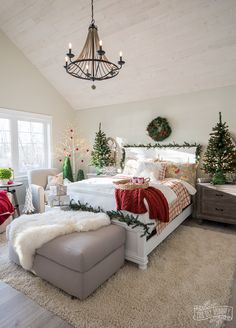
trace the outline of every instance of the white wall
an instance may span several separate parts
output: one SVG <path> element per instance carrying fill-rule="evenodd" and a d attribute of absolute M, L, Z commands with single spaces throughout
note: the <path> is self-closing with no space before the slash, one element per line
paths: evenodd
<path fill-rule="evenodd" d="M 10 109 L 36 113 L 51 115 L 53 120 L 52 134 L 53 136 L 53 146 L 56 146 L 59 137 L 60 137 L 67 122 L 72 121 L 74 117 L 74 111 L 70 106 L 54 88 L 31 63 L 15 45 L 0 31 L 0 107 Z M 55 160 L 54 165 L 58 164 Z M 58 70 L 62 69 L 60 66 Z"/>
<path fill-rule="evenodd" d="M 73 109 L 70 106 L 58 93 L 54 88 L 41 74 L 10 40 L 0 31 L 0 107 L 10 109 L 36 113 L 46 114 L 52 116 L 52 137 L 53 148 L 55 148 L 59 137 L 61 136 L 63 130 L 68 122 L 73 120 L 75 114 Z M 19 188 L 17 192 L 20 204 L 24 203 L 26 181 L 24 181 L 24 186 Z M 60 164 L 54 160 L 53 166 L 57 166 Z"/>
<path fill-rule="evenodd" d="M 77 120 L 80 134 L 92 144 L 95 136 L 95 131 L 97 131 L 99 122 L 102 122 L 102 127 L 107 136 L 116 137 L 121 137 L 127 143 L 147 143 L 153 141 L 146 133 L 146 128 L 149 122 L 158 116 L 167 117 L 172 128 L 172 133 L 170 137 L 162 142 L 167 143 L 174 141 L 180 143 L 184 141 L 191 142 L 197 142 L 206 145 L 212 128 L 216 123 L 218 119 L 218 111 L 222 112 L 223 118 L 228 124 L 232 133 L 236 138 L 236 86 L 228 87 L 182 95 L 166 97 L 140 102 L 136 102 L 118 105 L 103 107 L 87 110 L 77 111 Z"/>

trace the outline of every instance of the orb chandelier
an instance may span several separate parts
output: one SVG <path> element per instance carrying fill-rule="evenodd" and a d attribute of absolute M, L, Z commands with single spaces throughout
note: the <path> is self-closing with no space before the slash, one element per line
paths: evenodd
<path fill-rule="evenodd" d="M 65 58 L 65 65 L 64 67 L 67 73 L 77 78 L 94 82 L 95 81 L 100 81 L 109 79 L 117 76 L 120 70 L 125 63 L 122 57 L 122 52 L 119 53 L 119 60 L 116 64 L 108 60 L 109 59 L 105 56 L 105 52 L 102 46 L 102 41 L 98 35 L 98 29 L 95 24 L 93 8 L 93 0 L 91 0 L 91 23 L 89 26 L 87 38 L 83 48 L 79 56 L 74 59 L 75 56 L 72 52 L 72 45 L 73 44 L 69 43 L 69 50 Z M 97 88 L 93 83 L 92 88 L 93 89 Z"/>

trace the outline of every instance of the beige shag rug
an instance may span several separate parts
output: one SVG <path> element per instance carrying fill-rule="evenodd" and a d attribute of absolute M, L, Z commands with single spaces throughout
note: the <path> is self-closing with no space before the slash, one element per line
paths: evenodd
<path fill-rule="evenodd" d="M 227 305 L 230 297 L 233 275 L 236 263 L 235 252 L 231 251 L 236 249 L 236 235 L 206 230 L 195 227 L 181 226 L 152 253 L 147 271 L 142 271 L 128 261 L 122 269 L 105 283 L 85 301 L 73 300 L 68 295 L 32 274 L 9 262 L 8 259 L 5 235 L 0 235 L 0 279 L 22 292 L 42 306 L 56 314 L 75 327 L 84 328 L 167 328 L 216 327 L 216 323 L 205 321 L 198 322 L 193 319 L 194 305 L 203 305 L 207 302 Z"/>

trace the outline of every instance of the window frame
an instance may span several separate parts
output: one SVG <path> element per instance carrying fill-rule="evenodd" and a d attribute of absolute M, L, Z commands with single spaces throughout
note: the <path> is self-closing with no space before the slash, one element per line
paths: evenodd
<path fill-rule="evenodd" d="M 19 172 L 19 158 L 18 127 L 18 121 L 26 121 L 43 123 L 44 137 L 44 153 L 45 159 L 43 168 L 52 168 L 52 158 L 51 154 L 52 144 L 52 117 L 47 115 L 40 114 L 20 111 L 3 108 L 0 108 L 0 118 L 4 118 L 9 119 L 10 125 L 11 147 L 11 157 L 12 167 L 14 170 L 14 174 L 16 178 L 23 177 L 27 177 L 27 172 Z"/>

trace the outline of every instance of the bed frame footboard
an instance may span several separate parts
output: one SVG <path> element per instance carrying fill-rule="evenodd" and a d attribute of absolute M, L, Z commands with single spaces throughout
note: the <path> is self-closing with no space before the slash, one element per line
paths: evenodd
<path fill-rule="evenodd" d="M 133 262 L 139 265 L 139 269 L 147 270 L 148 259 L 148 255 L 170 234 L 188 217 L 192 214 L 193 205 L 191 204 L 186 208 L 173 220 L 169 223 L 159 235 L 154 235 L 148 240 L 146 236 L 142 237 L 143 231 L 142 229 L 137 227 L 133 229 L 124 223 L 117 220 L 113 220 L 112 223 L 122 226 L 126 229 L 126 235 L 125 256 L 126 260 Z"/>

